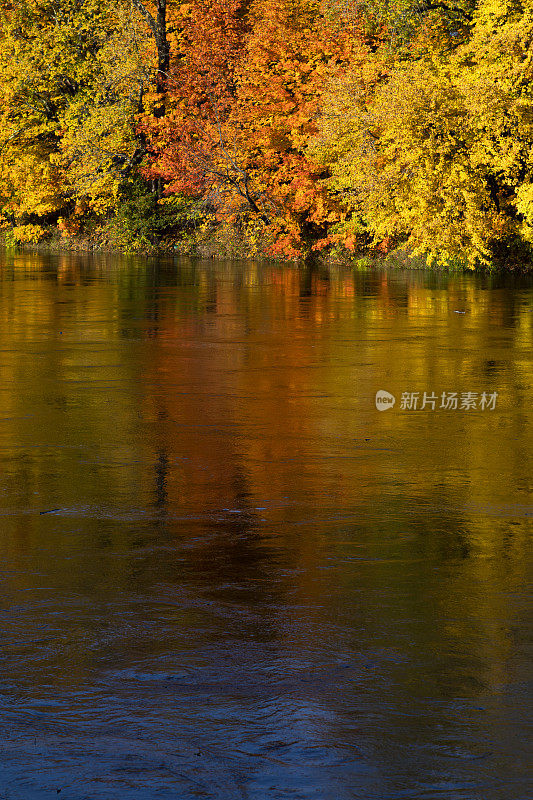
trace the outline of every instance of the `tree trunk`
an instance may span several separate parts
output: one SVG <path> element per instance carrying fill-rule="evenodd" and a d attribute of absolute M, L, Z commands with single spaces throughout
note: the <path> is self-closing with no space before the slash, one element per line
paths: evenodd
<path fill-rule="evenodd" d="M 144 18 L 154 37 L 157 49 L 157 55 L 158 59 L 156 79 L 156 90 L 157 94 L 162 96 L 160 102 L 154 112 L 154 116 L 161 117 L 165 115 L 165 104 L 164 97 L 167 87 L 167 82 L 170 59 L 170 49 L 167 36 L 167 0 L 157 0 L 157 12 L 155 18 L 144 6 L 141 0 L 132 0 L 134 6 Z"/>

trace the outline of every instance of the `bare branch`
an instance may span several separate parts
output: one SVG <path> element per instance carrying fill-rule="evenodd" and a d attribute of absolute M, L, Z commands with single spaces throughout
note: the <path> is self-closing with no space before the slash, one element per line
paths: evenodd
<path fill-rule="evenodd" d="M 158 35 L 156 22 L 154 18 L 148 10 L 144 6 L 139 0 L 132 0 L 132 2 L 135 7 L 144 18 L 151 30 L 154 36 L 157 40 Z"/>

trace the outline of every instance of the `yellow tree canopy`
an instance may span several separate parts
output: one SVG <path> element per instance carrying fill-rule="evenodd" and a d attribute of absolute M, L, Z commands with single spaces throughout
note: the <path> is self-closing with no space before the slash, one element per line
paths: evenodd
<path fill-rule="evenodd" d="M 4 217 L 18 222 L 33 217 L 42 218 L 79 204 L 101 210 L 114 204 L 125 166 L 132 159 L 138 146 L 134 125 L 140 100 L 149 83 L 150 44 L 141 22 L 127 5 L 107 5 L 99 0 L 24 0 L 16 4 L 0 2 L 0 211 Z"/>
<path fill-rule="evenodd" d="M 499 3 L 483 0 L 474 15 L 471 39 L 449 53 L 437 48 L 418 60 L 387 64 L 381 55 L 375 56 L 375 89 L 368 93 L 362 71 L 354 71 L 333 85 L 323 109 L 319 135 L 311 145 L 312 152 L 330 169 L 329 191 L 343 195 L 348 217 L 344 232 L 347 240 L 371 234 L 375 242 L 386 240 L 403 241 L 415 252 L 424 252 L 444 263 L 459 259 L 472 265 L 489 261 L 500 249 L 531 240 L 533 217 L 532 169 L 533 121 L 532 86 L 532 3 Z"/>

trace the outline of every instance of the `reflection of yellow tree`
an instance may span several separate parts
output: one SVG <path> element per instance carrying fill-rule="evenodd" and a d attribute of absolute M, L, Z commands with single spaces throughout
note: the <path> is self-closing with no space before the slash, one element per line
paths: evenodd
<path fill-rule="evenodd" d="M 63 505 L 75 507 L 81 502 L 109 504 L 109 499 L 119 496 L 126 485 L 132 488 L 138 478 L 132 461 L 131 443 L 127 434 L 135 404 L 134 395 L 122 391 L 121 382 L 129 383 L 131 363 L 124 359 L 119 337 L 119 321 L 115 309 L 118 304 L 117 288 L 101 283 L 73 288 L 76 270 L 74 266 L 63 289 L 47 275 L 34 274 L 26 280 L 18 276 L 16 282 L 5 282 L 0 312 L 0 324 L 6 352 L 3 359 L 4 379 L 0 386 L 0 401 L 3 415 L 2 442 L 6 455 L 3 478 L 17 487 L 16 492 L 21 504 L 39 508 L 42 496 L 54 498 Z M 60 262 L 58 270 L 59 284 L 67 277 L 67 265 Z M 22 481 L 18 472 L 20 464 L 24 464 L 25 475 Z M 130 463 L 130 469 L 112 467 Z"/>

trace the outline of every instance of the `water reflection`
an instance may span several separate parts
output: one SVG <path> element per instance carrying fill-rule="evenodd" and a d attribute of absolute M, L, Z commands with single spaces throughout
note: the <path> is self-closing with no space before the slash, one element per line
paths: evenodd
<path fill-rule="evenodd" d="M 299 271 L 287 266 L 189 261 L 162 262 L 66 254 L 53 256 L 4 254 L 0 259 L 0 512 L 2 656 L 1 711 L 7 733 L 0 784 L 12 800 L 50 797 L 136 798 L 431 798 L 497 800 L 525 795 L 526 590 L 530 564 L 532 281 L 523 277 L 401 272 Z M 375 391 L 499 392 L 494 412 L 376 412 Z"/>

